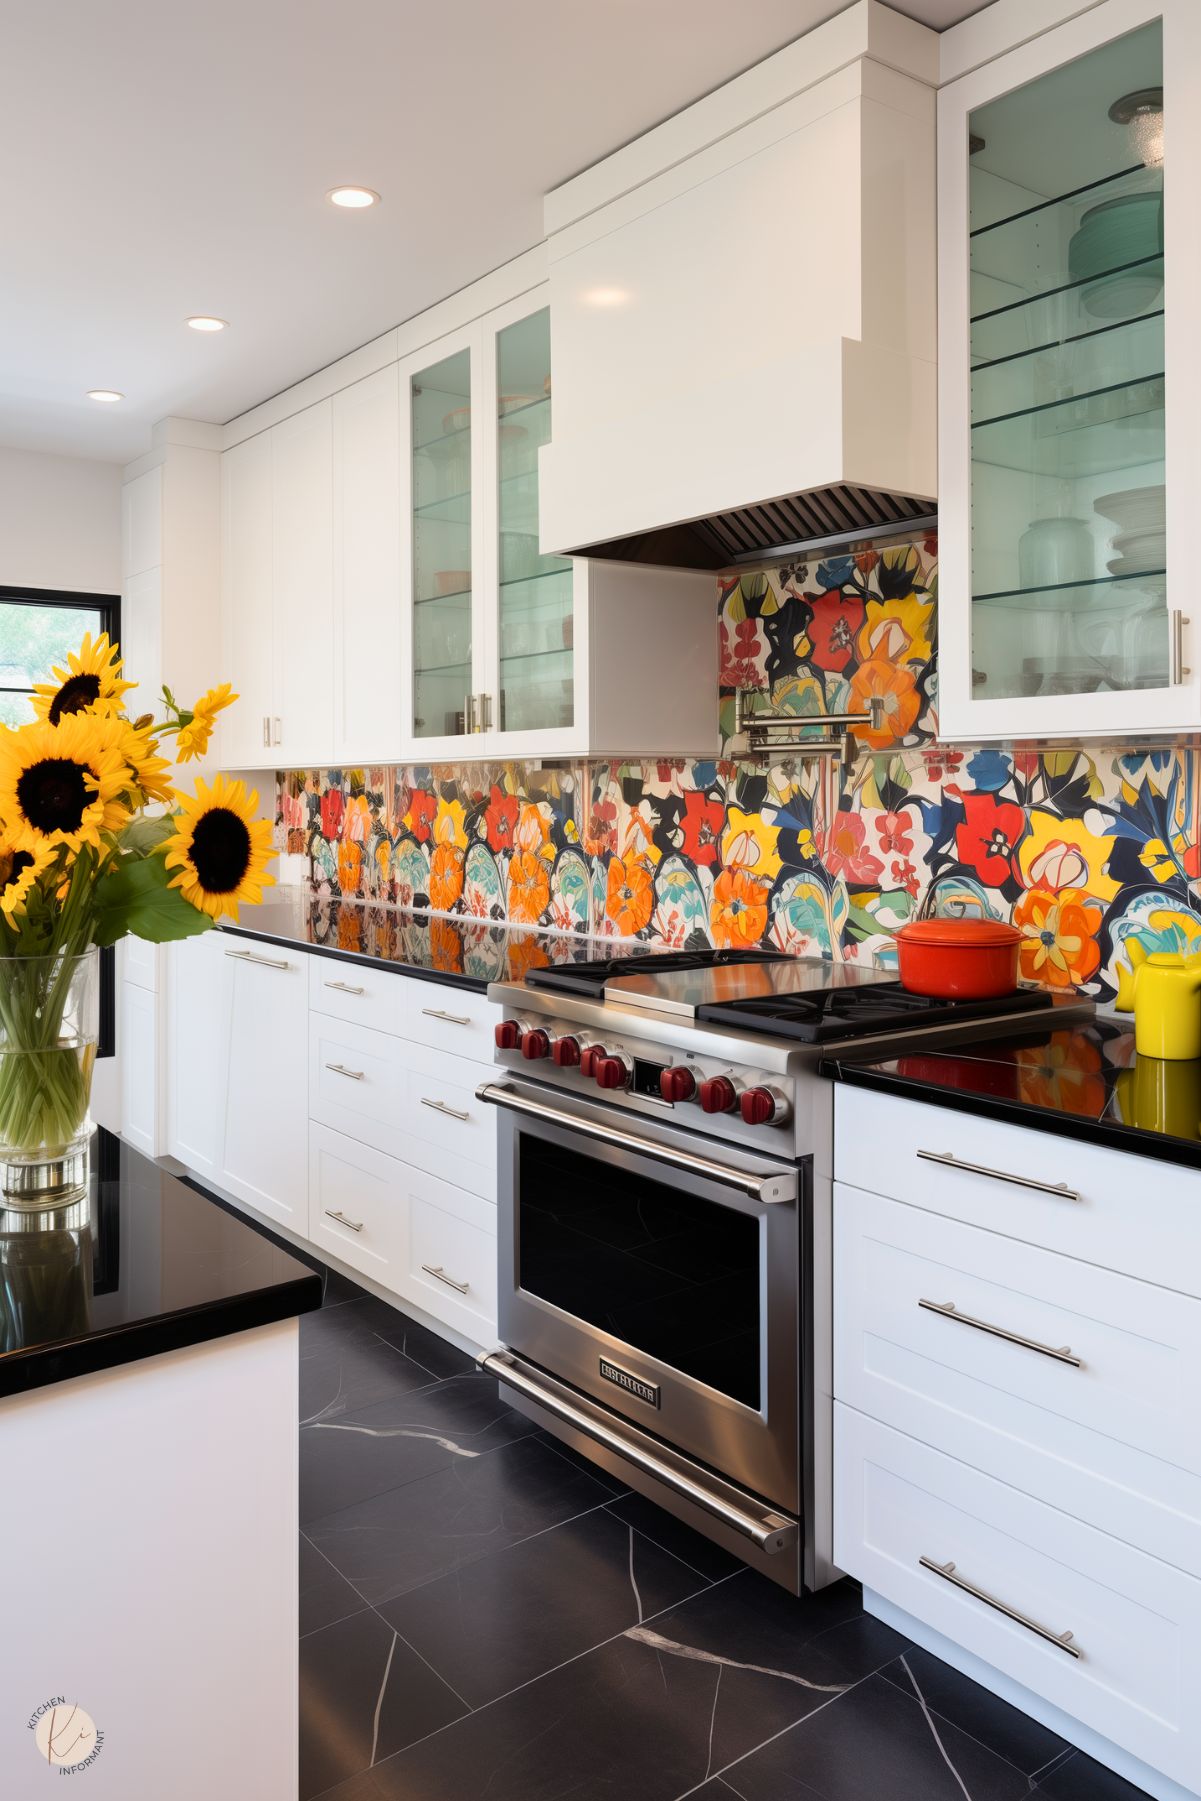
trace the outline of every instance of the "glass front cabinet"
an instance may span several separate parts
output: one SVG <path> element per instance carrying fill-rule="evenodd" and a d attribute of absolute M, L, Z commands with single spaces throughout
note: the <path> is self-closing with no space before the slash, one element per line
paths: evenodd
<path fill-rule="evenodd" d="M 407 510 L 412 544 L 407 609 L 409 628 L 407 737 L 416 756 L 461 753 L 469 736 L 473 755 L 519 743 L 528 752 L 577 749 L 575 625 L 587 569 L 568 558 L 540 554 L 537 451 L 551 436 L 550 314 L 544 295 L 514 301 L 402 364 L 402 433 L 407 420 Z"/>
<path fill-rule="evenodd" d="M 947 87 L 939 94 L 940 274 L 940 729 L 947 738 L 1055 737 L 1172 730 L 1201 725 L 1201 599 L 1192 576 L 1191 519 L 1201 503 L 1197 333 L 1201 328 L 1201 230 L 1196 199 L 1201 166 L 1201 6 L 1196 0 L 1108 0 Z"/>

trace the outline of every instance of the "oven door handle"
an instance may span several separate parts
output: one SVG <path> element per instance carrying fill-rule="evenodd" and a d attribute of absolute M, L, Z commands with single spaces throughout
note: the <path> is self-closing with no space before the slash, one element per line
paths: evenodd
<path fill-rule="evenodd" d="M 688 1174 L 735 1188 L 762 1204 L 793 1203 L 797 1196 L 796 1177 L 790 1170 L 761 1174 L 738 1169 L 696 1153 L 676 1149 L 606 1123 L 602 1124 L 571 1115 L 524 1096 L 509 1086 L 485 1083 L 476 1090 L 478 1099 L 517 1113 L 556 1125 L 574 1134 L 642 1155 Z"/>

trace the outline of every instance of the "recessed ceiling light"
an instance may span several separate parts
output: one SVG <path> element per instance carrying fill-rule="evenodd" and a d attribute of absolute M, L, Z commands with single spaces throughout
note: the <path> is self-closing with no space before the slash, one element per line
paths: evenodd
<path fill-rule="evenodd" d="M 356 209 L 371 207 L 380 201 L 380 195 L 375 191 L 368 188 L 355 185 L 340 185 L 328 191 L 327 198 L 335 205 L 343 208 Z"/>
<path fill-rule="evenodd" d="M 125 395 L 117 391 L 106 389 L 87 390 L 87 397 L 94 401 L 102 403 L 114 403 L 122 401 Z"/>
<path fill-rule="evenodd" d="M 198 332 L 218 332 L 227 328 L 228 321 L 215 316 L 202 315 L 188 316 L 187 325 Z"/>

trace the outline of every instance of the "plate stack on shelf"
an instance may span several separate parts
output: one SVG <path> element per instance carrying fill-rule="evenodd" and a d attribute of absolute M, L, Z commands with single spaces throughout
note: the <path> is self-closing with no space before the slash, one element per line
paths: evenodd
<path fill-rule="evenodd" d="M 1166 590 L 1165 486 L 1160 484 L 1101 495 L 1094 502 L 1094 510 L 1120 527 L 1112 542 L 1113 555 L 1106 564 L 1111 575 L 1123 578 L 1142 577 L 1138 584 L 1145 592 L 1163 594 Z"/>

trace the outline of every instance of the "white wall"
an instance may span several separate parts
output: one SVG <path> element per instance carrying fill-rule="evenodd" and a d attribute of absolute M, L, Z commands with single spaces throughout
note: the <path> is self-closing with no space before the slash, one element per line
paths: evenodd
<path fill-rule="evenodd" d="M 121 587 L 121 467 L 111 463 L 0 448 L 0 584 L 119 594 Z"/>

